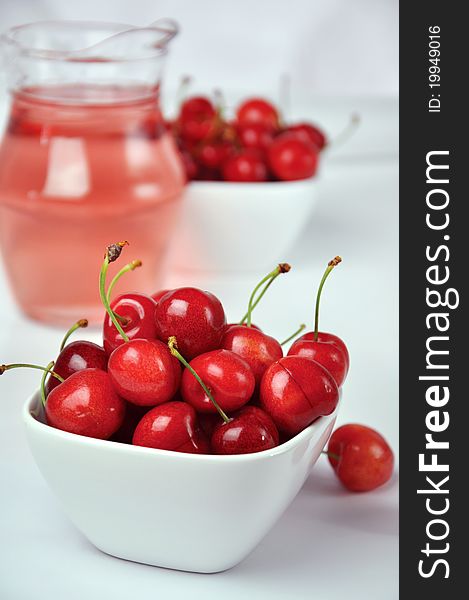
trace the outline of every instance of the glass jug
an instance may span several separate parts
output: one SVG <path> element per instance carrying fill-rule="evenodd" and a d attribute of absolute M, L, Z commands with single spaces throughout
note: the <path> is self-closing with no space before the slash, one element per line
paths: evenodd
<path fill-rule="evenodd" d="M 178 30 L 171 21 L 159 21 L 149 27 L 141 28 L 118 24 L 71 22 L 46 22 L 15 27 L 7 32 L 1 39 L 12 103 L 0 152 L 0 244 L 8 277 L 16 299 L 25 313 L 36 319 L 57 324 L 69 324 L 82 317 L 97 321 L 103 316 L 98 290 L 98 275 L 106 245 L 127 239 L 130 245 L 108 273 L 110 277 L 128 261 L 139 258 L 144 266 L 122 278 L 118 285 L 122 289 L 153 293 L 157 288 L 166 250 L 177 216 L 185 176 L 175 145 L 165 128 L 159 107 L 161 70 L 169 42 Z"/>

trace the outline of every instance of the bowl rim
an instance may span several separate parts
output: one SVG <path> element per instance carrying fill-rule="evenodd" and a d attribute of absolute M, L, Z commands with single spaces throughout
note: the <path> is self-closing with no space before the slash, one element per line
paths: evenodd
<path fill-rule="evenodd" d="M 286 188 L 290 189 L 295 188 L 299 189 L 313 186 L 318 184 L 320 177 L 319 173 L 313 176 L 305 179 L 288 181 L 274 181 L 252 182 L 245 182 L 223 181 L 209 180 L 205 181 L 201 180 L 196 180 L 188 181 L 186 185 L 186 189 L 197 188 L 195 189 L 208 187 L 215 190 L 218 188 L 225 189 L 229 186 L 231 189 L 256 190 L 270 188 L 268 189 Z"/>
<path fill-rule="evenodd" d="M 274 448 L 255 453 L 231 455 L 193 454 L 133 445 L 115 441 L 98 439 L 68 432 L 55 428 L 44 423 L 35 418 L 32 413 L 40 401 L 40 395 L 38 391 L 31 395 L 24 403 L 22 413 L 23 421 L 26 426 L 40 433 L 57 437 L 61 439 L 80 443 L 86 446 L 109 451 L 114 450 L 120 452 L 158 457 L 170 457 L 175 460 L 189 460 L 195 462 L 212 462 L 216 463 L 225 462 L 237 463 L 257 461 L 287 453 L 319 430 L 325 430 L 329 424 L 336 418 L 341 402 L 343 390 L 339 389 L 339 399 L 334 411 L 328 415 L 321 416 L 294 437 Z"/>

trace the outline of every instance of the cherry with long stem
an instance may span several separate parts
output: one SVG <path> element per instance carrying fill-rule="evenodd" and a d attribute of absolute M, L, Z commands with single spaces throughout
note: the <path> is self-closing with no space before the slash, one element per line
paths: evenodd
<path fill-rule="evenodd" d="M 129 338 L 122 328 L 115 314 L 111 309 L 109 300 L 106 291 L 106 279 L 108 268 L 110 263 L 118 259 L 124 246 L 128 245 L 128 242 L 124 241 L 113 244 L 107 247 L 103 263 L 100 271 L 99 282 L 99 287 L 101 300 L 112 322 L 125 342 L 129 342 Z"/>
<path fill-rule="evenodd" d="M 247 312 L 240 321 L 240 325 L 246 323 L 247 327 L 251 327 L 252 312 L 275 279 L 282 273 L 286 273 L 290 271 L 291 267 L 288 263 L 280 263 L 276 268 L 265 276 L 254 288 L 249 299 Z M 259 290 L 265 283 L 265 286 L 256 299 L 256 295 Z"/>
<path fill-rule="evenodd" d="M 279 344 L 282 346 L 286 344 L 293 339 L 299 335 L 306 327 L 306 325 L 305 324 L 301 324 L 297 330 L 287 338 Z"/>
<path fill-rule="evenodd" d="M 86 328 L 88 325 L 88 320 L 86 319 L 80 319 L 67 331 L 61 343 L 59 352 L 63 352 L 62 351 L 67 343 L 67 342 L 70 337 L 77 329 L 82 328 Z"/>
<path fill-rule="evenodd" d="M 216 401 L 213 396 L 211 392 L 194 369 L 192 367 L 180 353 L 177 348 L 177 340 L 175 336 L 171 336 L 168 340 L 168 346 L 172 355 L 176 357 L 190 372 L 194 377 L 207 395 L 210 400 L 217 410 L 219 414 L 225 423 L 229 423 L 231 420 L 226 414 Z"/>
<path fill-rule="evenodd" d="M 327 267 L 320 282 L 316 297 L 315 314 L 314 339 L 314 341 L 318 341 L 319 331 L 319 309 L 321 296 L 323 287 L 325 282 L 329 275 L 336 266 L 342 262 L 342 258 L 339 256 L 337 256 L 329 262 Z"/>

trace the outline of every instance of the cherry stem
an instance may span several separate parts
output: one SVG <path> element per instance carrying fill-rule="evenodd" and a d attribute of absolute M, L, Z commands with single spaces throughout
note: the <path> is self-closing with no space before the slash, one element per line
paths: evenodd
<path fill-rule="evenodd" d="M 137 259 L 132 261 L 123 267 L 114 277 L 108 287 L 107 294 L 107 299 L 110 304 L 113 290 L 116 284 L 122 276 L 126 273 L 134 270 L 137 268 L 142 266 L 142 261 Z M 126 319 L 115 313 L 117 317 L 121 320 Z"/>
<path fill-rule="evenodd" d="M 332 453 L 328 451 L 321 451 L 322 454 L 334 459 L 334 460 L 338 461 L 340 460 L 340 456 L 334 453 Z"/>
<path fill-rule="evenodd" d="M 252 292 L 248 304 L 248 309 L 239 324 L 242 325 L 246 322 L 247 326 L 251 327 L 252 312 L 275 279 L 282 273 L 286 273 L 290 271 L 291 267 L 288 263 L 280 263 L 277 267 L 262 279 L 256 286 Z M 256 294 L 263 284 L 266 284 L 256 300 L 254 300 Z"/>
<path fill-rule="evenodd" d="M 280 345 L 282 346 L 286 344 L 293 339 L 299 335 L 306 327 L 306 325 L 305 324 L 301 324 L 297 330 L 291 335 L 282 342 L 281 343 Z"/>
<path fill-rule="evenodd" d="M 24 363 L 13 363 L 15 364 L 0 365 L 0 375 L 2 375 L 5 371 L 17 368 L 26 368 L 37 369 L 48 373 L 52 376 L 59 380 L 62 384 L 65 380 L 59 375 L 53 371 L 48 368 L 40 366 L 34 364 Z"/>
<path fill-rule="evenodd" d="M 329 262 L 321 280 L 317 293 L 316 299 L 315 314 L 314 342 L 318 340 L 319 330 L 319 312 L 320 300 L 324 284 L 327 278 L 335 266 L 337 266 L 342 260 L 341 256 L 337 256 Z"/>
<path fill-rule="evenodd" d="M 346 126 L 332 141 L 327 144 L 326 148 L 336 148 L 346 142 L 354 133 L 358 127 L 361 119 L 359 113 L 353 113 L 351 116 L 349 121 Z"/>
<path fill-rule="evenodd" d="M 60 352 L 63 350 L 69 338 L 77 329 L 82 328 L 86 328 L 88 325 L 88 320 L 86 319 L 80 319 L 67 331 L 61 343 L 60 348 Z"/>
<path fill-rule="evenodd" d="M 55 363 L 52 360 L 47 366 L 41 378 L 40 390 L 41 400 L 43 407 L 45 407 L 46 403 L 46 399 L 45 384 L 48 373 L 47 371 L 53 368 Z"/>
<path fill-rule="evenodd" d="M 127 242 L 119 242 L 119 243 L 108 246 L 100 272 L 99 283 L 99 288 L 101 300 L 112 322 L 126 343 L 130 340 L 123 330 L 114 313 L 111 308 L 106 292 L 106 276 L 110 262 L 114 262 L 119 257 L 123 247 L 129 243 Z"/>
<path fill-rule="evenodd" d="M 229 423 L 231 420 L 216 401 L 213 396 L 209 389 L 205 384 L 197 373 L 193 368 L 180 353 L 177 348 L 177 340 L 175 336 L 168 337 L 168 346 L 172 355 L 176 357 L 190 372 L 194 377 L 200 385 L 210 400 L 217 410 L 221 417 L 225 423 Z"/>

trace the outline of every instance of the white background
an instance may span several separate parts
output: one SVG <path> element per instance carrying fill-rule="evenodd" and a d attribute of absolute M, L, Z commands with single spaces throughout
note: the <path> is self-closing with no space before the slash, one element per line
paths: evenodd
<path fill-rule="evenodd" d="M 292 85 L 292 116 L 308 117 L 324 125 L 331 135 L 339 131 L 352 111 L 359 110 L 363 122 L 354 139 L 324 160 L 318 188 L 318 209 L 286 259 L 293 264 L 293 271 L 266 297 L 259 323 L 268 332 L 281 338 L 300 322 L 312 323 L 313 294 L 326 262 L 337 253 L 345 259 L 330 277 L 323 297 L 322 328 L 340 334 L 349 345 L 352 363 L 338 423 L 355 421 L 368 424 L 383 432 L 397 453 L 398 435 L 397 302 L 398 289 L 397 184 L 397 2 L 384 0 L 267 2 L 263 1 L 90 1 L 70 2 L 1 0 L 0 19 L 2 26 L 46 18 L 97 18 L 141 24 L 169 15 L 181 22 L 183 33 L 175 44 L 168 65 L 167 90 L 175 89 L 180 74 L 195 74 L 199 90 L 222 87 L 232 98 L 255 91 L 276 96 L 280 75 L 290 73 Z M 69 523 L 38 472 L 26 446 L 21 425 L 20 406 L 37 384 L 37 374 L 25 371 L 5 374 L 0 381 L 0 536 L 0 599 L 5 600 L 49 600 L 154 598 L 207 600 L 225 598 L 324 600 L 370 598 L 376 600 L 397 598 L 397 472 L 390 484 L 370 494 L 356 495 L 345 493 L 334 478 L 325 460 L 321 459 L 296 500 L 254 553 L 235 569 L 222 574 L 205 576 L 168 571 L 113 559 L 94 549 Z M 26 321 L 15 307 L 0 267 L 0 363 L 25 359 L 45 364 L 53 355 L 63 332 Z M 243 312 L 247 293 L 256 280 L 256 274 L 197 274 L 192 275 L 191 283 L 211 290 L 221 298 L 231 319 Z M 187 277 L 174 270 L 168 285 L 187 284 Z M 87 338 L 99 340 L 99 332 L 88 331 Z M 0 104 L 3 115 L 6 110 L 5 98 Z"/>

